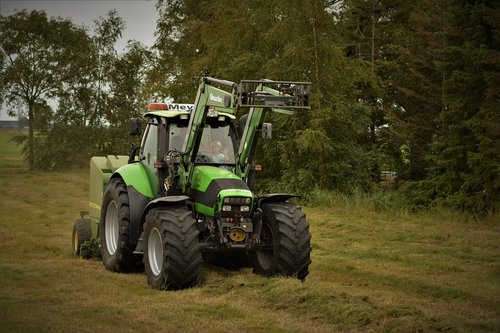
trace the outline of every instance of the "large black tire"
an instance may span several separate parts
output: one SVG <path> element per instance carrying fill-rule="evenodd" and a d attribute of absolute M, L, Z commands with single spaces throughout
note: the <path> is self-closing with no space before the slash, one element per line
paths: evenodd
<path fill-rule="evenodd" d="M 172 290 L 188 288 L 194 286 L 198 281 L 200 272 L 201 258 L 198 237 L 199 232 L 196 226 L 196 220 L 193 218 L 192 213 L 187 207 L 181 206 L 173 206 L 153 209 L 147 214 L 144 226 L 144 263 L 149 286 L 161 290 Z"/>
<path fill-rule="evenodd" d="M 72 251 L 74 256 L 80 256 L 88 260 L 91 254 L 89 249 L 84 249 L 82 252 L 81 245 L 86 241 L 90 241 L 92 237 L 91 228 L 91 222 L 89 219 L 85 219 L 81 218 L 83 219 L 78 219 L 74 222 L 72 234 Z"/>
<path fill-rule="evenodd" d="M 263 220 L 261 234 L 261 241 L 262 249 L 253 253 L 253 269 L 255 273 L 267 276 L 281 275 L 291 277 L 295 277 L 303 281 L 309 273 L 308 268 L 311 262 L 310 256 L 311 250 L 310 242 L 311 238 L 307 221 L 305 215 L 297 205 L 292 203 L 281 202 L 279 203 L 273 203 L 263 204 L 262 208 L 263 212 Z"/>
<path fill-rule="evenodd" d="M 134 254 L 135 245 L 130 243 L 129 237 L 130 229 L 130 215 L 129 200 L 126 186 L 122 179 L 115 178 L 110 181 L 104 195 L 101 209 L 100 228 L 100 240 L 103 263 L 107 270 L 115 272 L 132 272 L 142 269 L 142 255 Z"/>

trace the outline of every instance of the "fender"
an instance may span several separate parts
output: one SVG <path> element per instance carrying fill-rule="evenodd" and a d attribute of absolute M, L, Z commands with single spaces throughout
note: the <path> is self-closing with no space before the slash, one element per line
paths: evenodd
<path fill-rule="evenodd" d="M 112 177 L 113 178 L 119 175 L 123 179 L 127 186 L 131 186 L 138 192 L 142 195 L 150 198 L 154 198 L 154 194 L 151 187 L 146 169 L 141 163 L 132 163 L 123 166 L 116 170 Z"/>
<path fill-rule="evenodd" d="M 181 194 L 180 196 L 172 196 L 162 197 L 152 200 L 146 204 L 144 209 L 141 215 L 139 226 L 141 234 L 137 240 L 137 245 L 133 253 L 143 254 L 144 248 L 143 240 L 144 236 L 142 230 L 143 230 L 142 226 L 145 222 L 145 217 L 151 209 L 159 207 L 163 207 L 176 204 L 183 203 L 190 200 L 190 198 Z"/>
<path fill-rule="evenodd" d="M 267 194 L 259 196 L 258 201 L 258 206 L 256 207 L 261 208 L 262 204 L 272 202 L 272 203 L 277 202 L 286 202 L 288 199 L 293 198 L 299 198 L 302 196 L 294 194 L 278 193 L 274 193 L 276 194 Z"/>
<path fill-rule="evenodd" d="M 150 201 L 146 206 L 142 214 L 142 220 L 144 220 L 146 215 L 151 209 L 162 206 L 166 206 L 173 205 L 186 202 L 187 201 L 191 199 L 189 197 L 184 195 L 179 195 L 181 196 L 171 196 L 161 197 Z"/>
<path fill-rule="evenodd" d="M 129 200 L 130 222 L 130 227 L 129 232 L 131 244 L 137 244 L 142 230 L 142 222 L 144 208 L 154 197 L 145 168 L 141 163 L 131 163 L 123 166 L 116 170 L 110 178 L 122 178 L 126 185 Z"/>

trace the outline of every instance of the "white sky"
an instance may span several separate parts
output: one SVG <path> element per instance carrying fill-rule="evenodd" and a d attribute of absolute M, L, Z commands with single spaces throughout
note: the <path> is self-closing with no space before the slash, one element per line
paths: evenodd
<path fill-rule="evenodd" d="M 78 25 L 85 25 L 92 31 L 93 21 L 97 19 L 101 16 L 104 17 L 109 10 L 116 9 L 120 17 L 124 19 L 126 27 L 121 40 L 118 42 L 117 49 L 122 50 L 128 40 L 134 39 L 141 42 L 147 46 L 152 46 L 154 39 L 154 33 L 157 19 L 157 15 L 155 7 L 156 0 L 0 0 L 0 14 L 4 16 L 8 16 L 21 9 L 31 10 L 35 9 L 40 10 L 44 10 L 48 16 L 61 16 L 65 18 L 71 18 L 74 23 Z"/>
<path fill-rule="evenodd" d="M 90 33 L 92 33 L 93 21 L 105 16 L 110 9 L 116 9 L 119 15 L 125 22 L 125 29 L 120 40 L 117 43 L 116 47 L 119 52 L 124 49 L 128 40 L 136 40 L 144 44 L 149 47 L 153 45 L 154 41 L 154 33 L 158 16 L 155 8 L 156 0 L 0 0 L 0 15 L 7 16 L 15 13 L 16 11 L 24 9 L 28 10 L 44 10 L 49 17 L 54 16 L 60 16 L 66 18 L 70 18 L 76 25 L 83 25 L 87 27 Z M 9 119 L 2 107 L 0 114 L 0 120 L 5 120 Z"/>

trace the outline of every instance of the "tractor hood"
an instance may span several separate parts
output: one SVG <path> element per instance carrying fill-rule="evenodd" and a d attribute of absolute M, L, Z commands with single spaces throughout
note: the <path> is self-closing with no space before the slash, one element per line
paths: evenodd
<path fill-rule="evenodd" d="M 188 192 L 189 196 L 195 200 L 195 209 L 199 212 L 209 216 L 215 216 L 225 197 L 241 197 L 253 199 L 253 195 L 246 183 L 233 173 L 223 168 L 211 166 L 195 166 L 193 173 L 192 184 Z"/>

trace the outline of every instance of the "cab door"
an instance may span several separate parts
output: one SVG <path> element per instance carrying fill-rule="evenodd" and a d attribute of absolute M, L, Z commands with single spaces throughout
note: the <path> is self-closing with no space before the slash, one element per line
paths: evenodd
<path fill-rule="evenodd" d="M 158 161 L 158 134 L 159 128 L 157 119 L 154 118 L 147 124 L 144 135 L 142 139 L 139 158 L 140 162 L 145 168 L 147 172 L 150 184 L 154 194 L 158 193 L 158 170 L 153 164 Z"/>

